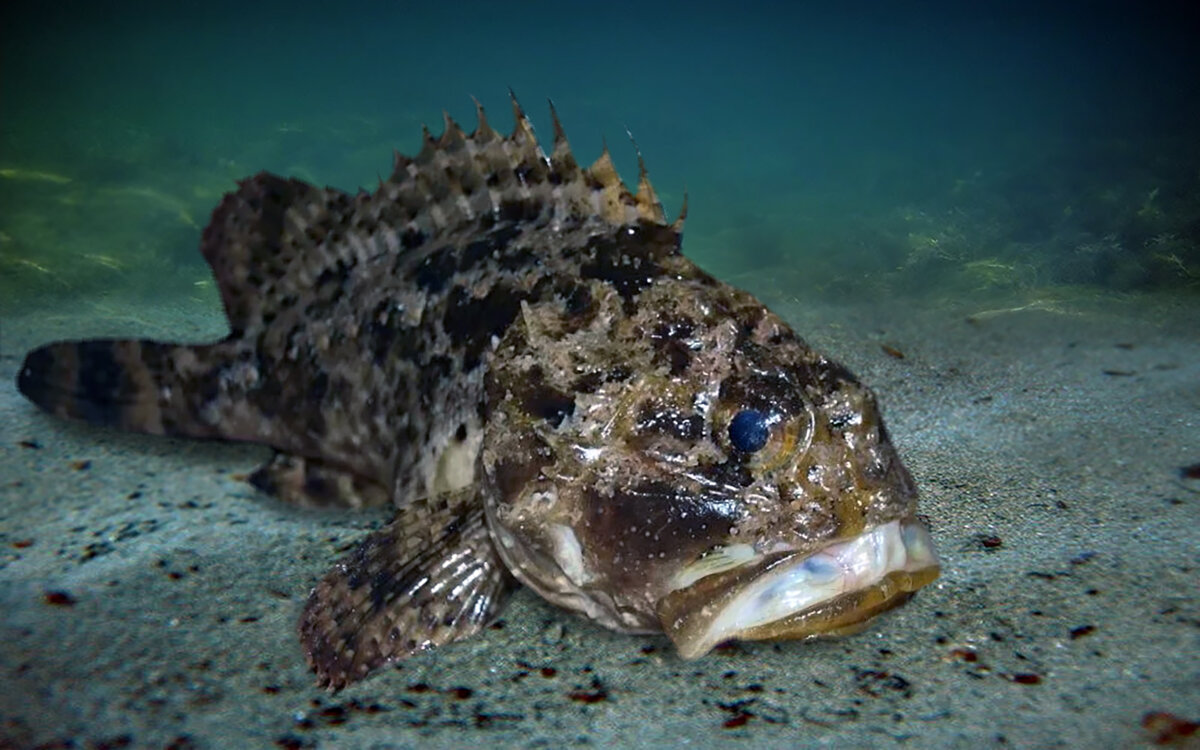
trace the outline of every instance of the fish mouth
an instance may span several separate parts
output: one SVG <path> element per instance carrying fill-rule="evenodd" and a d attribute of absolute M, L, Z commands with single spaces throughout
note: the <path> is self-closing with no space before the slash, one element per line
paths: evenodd
<path fill-rule="evenodd" d="M 684 659 L 695 659 L 727 640 L 787 640 L 848 633 L 862 628 L 874 616 L 907 600 L 914 592 L 939 577 L 939 565 L 929 532 L 914 516 L 883 524 L 850 539 L 834 542 L 813 553 L 786 552 L 756 557 L 733 568 L 700 577 L 662 597 L 657 607 L 663 628 Z"/>

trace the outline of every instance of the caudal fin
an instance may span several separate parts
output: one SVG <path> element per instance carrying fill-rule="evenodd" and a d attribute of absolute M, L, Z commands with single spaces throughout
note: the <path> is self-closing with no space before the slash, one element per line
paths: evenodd
<path fill-rule="evenodd" d="M 242 342 L 230 339 L 209 345 L 190 346 L 148 340 L 98 339 L 51 343 L 29 352 L 17 376 L 18 390 L 39 407 L 59 417 L 150 434 L 260 442 L 302 454 L 309 447 L 291 426 L 283 423 L 264 406 L 264 399 L 249 396 L 261 379 L 254 353 Z"/>
<path fill-rule="evenodd" d="M 61 342 L 43 346 L 30 352 L 19 372 L 17 383 L 19 391 L 38 406 L 56 416 L 146 433 L 200 437 L 218 437 L 216 426 L 200 419 L 182 404 L 181 394 L 175 386 L 180 363 L 197 360 L 197 352 L 211 347 L 184 347 L 152 341 L 99 339 L 95 340 Z"/>

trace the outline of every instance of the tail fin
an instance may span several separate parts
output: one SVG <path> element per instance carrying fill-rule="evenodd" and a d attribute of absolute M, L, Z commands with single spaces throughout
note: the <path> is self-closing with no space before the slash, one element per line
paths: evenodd
<path fill-rule="evenodd" d="M 17 383 L 19 391 L 41 408 L 57 416 L 128 430 L 154 434 L 235 439 L 254 439 L 253 435 L 237 434 L 215 419 L 217 413 L 205 414 L 204 399 L 188 398 L 197 378 L 211 372 L 213 359 L 227 359 L 229 346 L 223 343 L 207 346 L 182 346 L 146 340 L 99 340 L 57 342 L 38 348 L 28 354 L 18 376 Z M 208 392 L 215 398 L 218 392 L 214 381 Z"/>

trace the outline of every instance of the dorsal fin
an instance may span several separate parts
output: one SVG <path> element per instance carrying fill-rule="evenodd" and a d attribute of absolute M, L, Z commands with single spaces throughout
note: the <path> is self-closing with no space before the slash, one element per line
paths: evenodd
<path fill-rule="evenodd" d="M 665 223 L 665 215 L 660 202 L 651 184 L 642 153 L 631 132 L 627 127 L 626 131 L 637 156 L 639 175 L 637 191 L 635 195 L 636 204 L 641 218 L 660 224 Z"/>
<path fill-rule="evenodd" d="M 255 329 L 313 286 L 323 274 L 352 275 L 359 262 L 386 253 L 400 253 L 447 242 L 450 236 L 478 233 L 480 218 L 490 214 L 495 220 L 530 221 L 539 216 L 573 217 L 594 224 L 596 233 L 640 222 L 668 227 L 659 199 L 651 184 L 640 152 L 636 196 L 619 178 L 606 144 L 599 158 L 588 169 L 579 168 L 556 110 L 549 104 L 555 136 L 549 157 L 541 148 L 529 119 L 514 94 L 511 98 L 514 124 L 509 136 L 501 136 L 489 125 L 482 105 L 475 101 L 478 123 L 469 135 L 446 113 L 440 137 L 422 127 L 422 146 L 414 157 L 395 152 L 392 173 L 374 193 L 355 196 L 264 173 L 245 181 L 218 206 L 204 235 L 202 250 L 212 268 L 235 334 Z M 683 226 L 678 219 L 671 229 Z"/>
<path fill-rule="evenodd" d="M 586 174 L 594 183 L 599 200 L 598 209 L 605 220 L 614 223 L 620 223 L 627 213 L 626 206 L 633 204 L 633 198 L 621 180 L 617 172 L 606 143 L 604 143 L 601 154 L 591 166 L 586 169 Z"/>
<path fill-rule="evenodd" d="M 464 142 L 466 135 L 459 125 L 454 121 L 448 111 L 443 111 L 444 125 L 443 133 L 438 142 L 439 149 L 448 150 L 452 150 L 459 146 Z"/>
<path fill-rule="evenodd" d="M 422 123 L 422 147 L 417 158 L 419 159 L 433 153 L 438 147 L 437 141 L 433 136 L 427 125 Z"/>
<path fill-rule="evenodd" d="M 254 326 L 277 307 L 278 301 L 300 295 L 305 289 L 307 276 L 315 277 L 323 268 L 335 265 L 345 251 L 331 249 L 326 241 L 337 223 L 352 210 L 356 198 L 332 188 L 319 188 L 299 180 L 261 173 L 240 182 L 238 191 L 226 195 L 214 211 L 210 222 L 202 234 L 201 253 L 212 269 L 234 336 Z"/>
<path fill-rule="evenodd" d="M 480 145 L 488 143 L 498 138 L 498 134 L 492 129 L 487 121 L 485 111 L 481 103 L 473 97 L 472 98 L 476 108 L 477 122 L 476 130 L 471 134 L 471 138 L 475 143 Z"/>
<path fill-rule="evenodd" d="M 414 230 L 426 235 L 451 232 L 490 212 L 500 216 L 512 211 L 527 218 L 544 212 L 594 218 L 614 227 L 644 221 L 667 227 L 665 216 L 639 152 L 639 177 L 636 197 L 620 179 L 606 145 L 599 159 L 587 169 L 579 168 L 553 103 L 549 104 L 554 131 L 553 147 L 549 156 L 542 150 L 530 121 L 515 95 L 510 96 L 514 124 L 509 136 L 496 134 L 488 122 L 483 106 L 475 100 L 478 123 L 474 132 L 467 134 L 448 117 L 442 137 L 425 136 L 420 152 L 415 157 L 397 157 L 395 171 L 373 201 L 389 200 L 405 209 L 404 221 Z"/>
<path fill-rule="evenodd" d="M 682 204 L 679 212 L 675 220 L 671 225 L 673 230 L 678 234 L 682 234 L 688 210 L 688 194 L 685 188 Z"/>
<path fill-rule="evenodd" d="M 570 148 L 566 135 L 554 105 L 552 101 L 548 102 L 554 129 L 554 147 L 550 158 L 553 166 L 567 180 L 574 180 L 579 178 L 579 167 Z"/>
<path fill-rule="evenodd" d="M 522 108 L 514 93 L 510 90 L 510 97 L 514 120 L 514 128 L 509 140 L 516 144 L 530 143 L 540 152 L 532 125 Z"/>

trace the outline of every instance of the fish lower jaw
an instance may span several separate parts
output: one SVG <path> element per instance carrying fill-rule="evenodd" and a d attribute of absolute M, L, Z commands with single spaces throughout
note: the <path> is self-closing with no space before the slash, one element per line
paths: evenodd
<path fill-rule="evenodd" d="M 851 539 L 831 544 L 812 554 L 784 554 L 764 563 L 760 560 L 666 595 L 658 606 L 663 627 L 684 659 L 699 658 L 724 641 L 801 639 L 854 632 L 879 613 L 906 601 L 916 590 L 937 579 L 939 568 L 929 532 L 916 518 L 906 518 L 880 525 Z"/>

